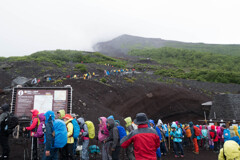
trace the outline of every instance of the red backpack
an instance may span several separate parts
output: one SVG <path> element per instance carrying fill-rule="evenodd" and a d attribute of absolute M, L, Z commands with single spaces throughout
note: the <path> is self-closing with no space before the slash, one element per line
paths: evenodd
<path fill-rule="evenodd" d="M 195 136 L 200 136 L 200 129 L 198 127 L 194 126 L 194 130 Z"/>

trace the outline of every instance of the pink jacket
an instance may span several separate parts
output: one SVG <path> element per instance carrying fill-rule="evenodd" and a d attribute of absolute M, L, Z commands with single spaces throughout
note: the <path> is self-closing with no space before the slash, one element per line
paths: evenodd
<path fill-rule="evenodd" d="M 107 128 L 106 121 L 107 121 L 106 117 L 100 117 L 100 118 L 102 122 L 102 124 L 99 124 L 98 139 L 98 140 L 102 142 L 104 140 L 109 136 L 109 132 Z"/>

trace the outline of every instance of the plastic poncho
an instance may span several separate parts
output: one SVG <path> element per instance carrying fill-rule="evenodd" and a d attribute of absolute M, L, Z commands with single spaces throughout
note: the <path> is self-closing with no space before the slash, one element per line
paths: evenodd
<path fill-rule="evenodd" d="M 235 159 L 236 160 L 240 159 L 240 149 L 239 145 L 234 141 L 231 140 L 227 141 L 224 143 L 223 149 L 221 149 L 218 157 L 218 160 L 233 160 Z M 224 157 L 225 154 L 226 158 L 226 159 Z"/>

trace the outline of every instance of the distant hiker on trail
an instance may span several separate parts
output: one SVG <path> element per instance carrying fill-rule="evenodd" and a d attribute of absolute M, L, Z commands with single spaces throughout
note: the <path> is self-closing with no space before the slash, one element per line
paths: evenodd
<path fill-rule="evenodd" d="M 126 148 L 131 144 L 133 143 L 134 147 L 134 151 L 136 160 L 141 160 L 146 159 L 157 160 L 156 152 L 160 145 L 159 137 L 156 131 L 152 129 L 148 128 L 148 119 L 145 113 L 138 113 L 136 116 L 136 120 L 135 118 L 134 123 L 138 125 L 138 129 L 133 131 L 128 135 L 121 139 L 121 146 L 122 148 Z"/>
<path fill-rule="evenodd" d="M 39 121 L 38 115 L 39 113 L 39 111 L 35 109 L 30 111 L 32 114 L 32 118 L 31 125 L 28 127 L 26 127 L 26 130 L 31 131 L 31 137 L 33 137 L 33 159 L 35 160 L 35 159 L 37 160 L 38 159 L 37 154 L 38 156 L 37 151 L 37 138 L 35 137 L 34 136 L 37 130 Z M 23 130 L 25 131 L 25 127 Z"/>
<path fill-rule="evenodd" d="M 87 124 L 85 124 L 84 118 L 81 117 L 76 120 L 78 121 L 80 128 L 80 136 L 79 134 L 80 138 L 79 141 L 83 142 L 82 143 L 82 154 L 81 156 L 82 160 L 88 160 L 89 158 L 88 153 L 89 137 L 88 129 Z"/>
<path fill-rule="evenodd" d="M 76 151 L 78 140 L 78 138 L 74 138 L 73 151 L 73 155 L 75 156 L 76 155 Z M 77 117 L 78 115 L 74 113 L 73 113 L 70 115 L 74 118 L 72 119 L 75 119 L 78 124 L 77 120 Z"/>
<path fill-rule="evenodd" d="M 45 118 L 45 127 L 44 132 L 45 132 L 44 134 L 45 138 L 44 136 L 45 142 L 45 149 L 43 157 L 46 157 L 44 158 L 42 159 L 44 160 L 58 160 L 58 148 L 53 148 L 54 138 L 53 131 L 54 133 L 53 125 L 55 118 L 54 112 L 52 111 L 48 111 L 44 114 Z"/>
<path fill-rule="evenodd" d="M 128 160 L 135 160 L 134 152 L 133 145 L 134 144 L 130 144 L 127 148 L 126 151 L 126 155 L 127 153 Z M 132 125 L 132 121 L 131 117 L 128 117 L 123 120 L 126 122 L 126 128 L 127 136 L 131 131 L 135 130 L 134 129 Z"/>
<path fill-rule="evenodd" d="M 231 138 L 236 136 L 234 129 L 234 127 L 232 126 L 228 127 L 230 128 L 230 134 Z"/>
<path fill-rule="evenodd" d="M 0 116 L 0 142 L 2 150 L 2 155 L 0 155 L 0 159 L 6 160 L 9 159 L 9 155 L 10 151 L 8 139 L 9 139 L 8 136 L 9 136 L 5 131 L 6 123 L 5 125 L 5 120 L 9 115 L 9 110 L 10 106 L 7 104 L 3 104 L 5 105 L 1 106 L 0 111 L 1 115 Z"/>
<path fill-rule="evenodd" d="M 204 149 L 208 150 L 209 146 L 208 139 L 208 133 L 207 126 L 205 125 L 203 125 L 203 127 L 201 131 L 202 135 L 202 149 Z"/>
<path fill-rule="evenodd" d="M 112 118 L 109 118 L 107 121 L 107 127 L 109 131 L 109 135 L 104 141 L 104 143 L 109 142 L 111 142 L 112 146 L 111 144 L 112 158 L 114 160 L 119 160 L 119 155 L 121 147 L 120 146 L 120 141 L 119 132 L 117 126 L 115 122 Z"/>
<path fill-rule="evenodd" d="M 39 159 L 42 159 L 42 157 L 44 154 L 44 135 L 43 128 L 45 128 L 45 118 L 44 113 L 42 113 L 38 115 L 38 117 L 40 121 L 40 123 L 37 130 L 36 135 L 35 133 L 34 137 L 38 138 L 39 150 L 39 155 L 38 153 Z"/>
<path fill-rule="evenodd" d="M 167 154 L 166 139 L 165 134 L 165 130 L 163 128 L 163 121 L 162 123 L 161 119 L 159 119 L 157 125 L 157 126 L 160 130 L 161 136 L 162 136 L 162 140 L 160 144 L 161 154 L 162 152 L 165 157 Z"/>
<path fill-rule="evenodd" d="M 109 136 L 109 132 L 107 128 L 106 121 L 107 121 L 106 117 L 100 117 L 99 119 L 98 117 L 99 123 L 99 128 L 97 140 L 99 140 L 102 144 L 102 160 L 107 160 L 111 158 L 108 152 L 109 148 L 109 142 L 105 143 L 104 142 L 105 139 Z"/>
<path fill-rule="evenodd" d="M 185 128 L 184 126 L 185 132 L 185 141 L 184 141 L 186 145 L 187 146 L 191 147 L 193 143 L 192 139 L 192 135 L 191 130 L 189 124 L 185 124 Z"/>
<path fill-rule="evenodd" d="M 63 120 L 63 118 L 65 115 L 65 110 L 59 110 L 57 113 L 58 118 L 57 116 L 57 118 Z"/>
<path fill-rule="evenodd" d="M 189 125 L 191 130 L 193 142 L 195 150 L 196 151 L 192 151 L 194 152 L 192 153 L 199 154 L 199 147 L 197 142 L 197 138 L 198 134 L 200 134 L 200 132 L 199 128 L 193 125 L 193 122 L 189 122 Z M 195 133 L 197 132 L 195 131 L 199 131 L 199 133 Z"/>
<path fill-rule="evenodd" d="M 73 118 L 70 114 L 66 114 L 63 118 L 67 128 L 67 137 L 68 137 L 67 141 L 67 145 L 64 146 L 62 150 L 63 152 L 63 160 L 67 160 L 70 159 L 70 160 L 74 159 L 73 152 L 73 146 L 74 142 L 73 133 L 73 124 L 71 122 Z"/>
<path fill-rule="evenodd" d="M 231 138 L 230 131 L 226 126 L 227 125 L 224 125 L 222 126 L 223 130 L 223 134 L 224 142 L 225 142 Z"/>

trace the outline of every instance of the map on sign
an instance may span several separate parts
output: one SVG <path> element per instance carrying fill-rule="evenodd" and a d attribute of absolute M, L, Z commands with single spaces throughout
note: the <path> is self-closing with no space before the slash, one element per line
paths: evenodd
<path fill-rule="evenodd" d="M 38 110 L 40 114 L 41 113 L 45 113 L 50 110 L 52 110 L 53 102 L 53 96 L 51 95 L 35 95 L 34 98 L 34 106 L 33 108 Z"/>
<path fill-rule="evenodd" d="M 60 91 L 54 91 L 54 100 L 55 100 L 58 101 L 56 100 L 66 101 L 66 91 L 58 90 Z"/>

